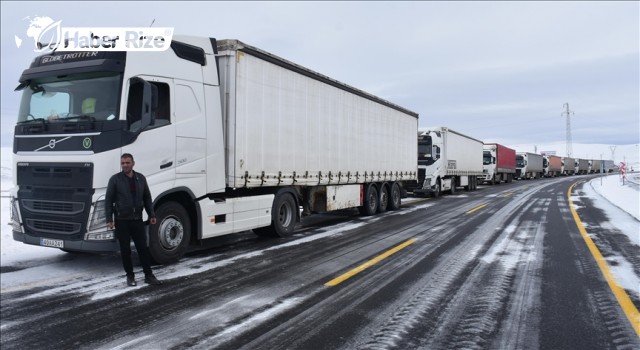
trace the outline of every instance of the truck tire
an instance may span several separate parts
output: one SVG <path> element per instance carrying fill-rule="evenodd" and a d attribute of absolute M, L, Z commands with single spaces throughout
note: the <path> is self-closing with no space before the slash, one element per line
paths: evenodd
<path fill-rule="evenodd" d="M 365 216 L 370 216 L 375 215 L 378 209 L 378 205 L 379 197 L 377 189 L 374 184 L 367 184 L 365 189 L 365 193 L 363 202 L 363 206 L 359 207 L 360 213 Z"/>
<path fill-rule="evenodd" d="M 258 236 L 269 237 L 287 237 L 293 234 L 298 217 L 297 214 L 298 207 L 295 199 L 291 193 L 287 191 L 282 191 L 277 193 L 273 204 L 271 213 L 272 217 L 271 224 L 266 227 L 258 228 L 253 230 Z"/>
<path fill-rule="evenodd" d="M 171 201 L 161 204 L 156 211 L 157 223 L 149 226 L 149 249 L 152 260 L 158 264 L 168 264 L 178 261 L 185 253 L 188 247 L 190 239 L 191 226 L 189 216 L 183 206 L 176 202 Z"/>
<path fill-rule="evenodd" d="M 400 187 L 397 183 L 393 183 L 391 187 L 391 190 L 389 198 L 389 209 L 392 210 L 396 210 L 400 208 L 401 206 L 401 199 L 402 195 L 401 192 Z"/>
<path fill-rule="evenodd" d="M 450 192 L 452 195 L 455 194 L 456 190 L 456 182 L 455 177 L 452 177 L 451 180 L 451 187 Z"/>
<path fill-rule="evenodd" d="M 389 192 L 387 184 L 382 184 L 379 191 L 378 207 L 377 211 L 378 213 L 382 213 L 387 211 L 389 206 Z"/>
<path fill-rule="evenodd" d="M 432 197 L 435 198 L 439 197 L 440 196 L 441 188 L 441 183 L 440 179 L 437 179 L 436 182 L 435 188 L 432 194 Z"/>

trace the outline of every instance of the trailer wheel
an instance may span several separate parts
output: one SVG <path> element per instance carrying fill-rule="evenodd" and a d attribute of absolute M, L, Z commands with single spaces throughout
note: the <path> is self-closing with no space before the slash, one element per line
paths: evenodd
<path fill-rule="evenodd" d="M 188 214 L 182 205 L 176 202 L 171 201 L 162 204 L 156 211 L 157 223 L 149 227 L 149 249 L 152 260 L 158 264 L 167 264 L 172 263 L 180 259 L 185 253 L 188 247 L 190 239 L 190 222 Z"/>
<path fill-rule="evenodd" d="M 382 184 L 379 191 L 379 200 L 377 212 L 382 213 L 387 211 L 389 206 L 389 192 L 388 187 L 386 184 Z"/>
<path fill-rule="evenodd" d="M 297 209 L 298 207 L 296 201 L 290 192 L 282 191 L 277 194 L 272 207 L 272 218 L 271 225 L 253 230 L 258 236 L 269 237 L 288 237 L 293 233 L 297 222 Z"/>
<path fill-rule="evenodd" d="M 450 192 L 452 195 L 455 194 L 456 190 L 456 182 L 455 177 L 452 177 L 451 180 L 451 187 Z"/>
<path fill-rule="evenodd" d="M 393 183 L 391 187 L 391 189 L 389 205 L 390 210 L 396 210 L 400 208 L 401 206 L 401 192 L 400 187 L 397 183 Z"/>
<path fill-rule="evenodd" d="M 366 216 L 370 216 L 376 214 L 378 207 L 379 199 L 378 192 L 374 184 L 368 184 L 366 186 L 364 199 L 363 204 L 359 209 L 362 215 Z"/>

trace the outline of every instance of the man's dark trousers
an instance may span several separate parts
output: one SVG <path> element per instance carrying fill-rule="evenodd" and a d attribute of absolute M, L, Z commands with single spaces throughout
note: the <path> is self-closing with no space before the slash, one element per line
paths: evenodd
<path fill-rule="evenodd" d="M 131 250 L 130 241 L 133 240 L 145 275 L 153 274 L 150 265 L 150 258 L 148 254 L 144 222 L 141 220 L 116 220 L 115 225 L 120 246 L 120 250 L 122 257 L 123 266 L 127 275 L 133 275 L 133 265 L 131 255 Z"/>

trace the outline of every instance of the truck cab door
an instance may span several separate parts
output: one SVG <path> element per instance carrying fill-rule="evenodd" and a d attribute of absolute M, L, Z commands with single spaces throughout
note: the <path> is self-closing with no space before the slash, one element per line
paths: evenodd
<path fill-rule="evenodd" d="M 131 79 L 128 85 L 127 100 L 127 121 L 125 127 L 131 140 L 122 148 L 122 153 L 131 153 L 135 160 L 134 171 L 141 173 L 147 178 L 153 196 L 157 195 L 154 186 L 164 182 L 173 181 L 175 174 L 175 130 L 173 118 L 173 80 L 154 77 L 140 76 Z"/>

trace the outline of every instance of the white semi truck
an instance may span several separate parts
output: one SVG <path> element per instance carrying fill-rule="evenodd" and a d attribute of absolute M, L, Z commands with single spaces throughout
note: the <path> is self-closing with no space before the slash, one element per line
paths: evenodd
<path fill-rule="evenodd" d="M 527 152 L 516 152 L 516 177 L 520 179 L 538 179 L 543 177 L 544 168 L 543 163 L 543 155 Z"/>
<path fill-rule="evenodd" d="M 69 251 L 110 251 L 119 249 L 113 233 L 105 224 L 104 197 L 109 176 L 120 171 L 119 162 L 122 153 L 134 154 L 135 170 L 147 176 L 157 217 L 157 224 L 148 226 L 150 251 L 156 263 L 170 263 L 182 257 L 190 244 L 212 237 L 253 229 L 258 235 L 283 236 L 291 234 L 301 215 L 357 207 L 366 215 L 400 208 L 404 183 L 417 181 L 416 140 L 418 114 L 240 41 L 175 36 L 167 52 L 58 52 L 37 57 L 20 78 L 22 100 L 15 130 L 11 221 L 14 239 L 28 244 L 54 247 Z"/>
<path fill-rule="evenodd" d="M 416 194 L 430 194 L 435 197 L 439 196 L 442 191 L 448 191 L 453 194 L 459 185 L 469 191 L 475 190 L 479 181 L 483 179 L 483 142 L 445 127 L 437 127 L 418 131 L 418 187 L 412 191 Z"/>

